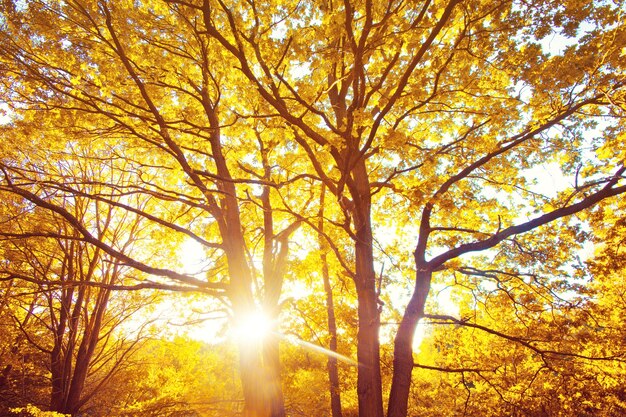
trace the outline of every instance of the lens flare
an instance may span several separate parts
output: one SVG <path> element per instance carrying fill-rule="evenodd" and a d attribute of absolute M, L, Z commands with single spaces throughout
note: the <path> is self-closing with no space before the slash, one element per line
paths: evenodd
<path fill-rule="evenodd" d="M 289 335 L 283 334 L 277 331 L 275 321 L 266 313 L 259 309 L 241 315 L 233 321 L 231 329 L 231 334 L 241 347 L 246 347 L 249 349 L 257 349 L 269 336 L 273 336 L 312 352 L 316 352 L 329 357 L 333 357 L 343 362 L 352 366 L 360 366 L 358 362 L 346 356 L 323 347 L 303 340 L 293 335 Z"/>
<path fill-rule="evenodd" d="M 273 321 L 266 313 L 261 310 L 255 310 L 242 315 L 235 319 L 232 329 L 233 336 L 240 344 L 253 344 L 260 343 L 272 333 L 273 329 Z"/>
<path fill-rule="evenodd" d="M 359 367 L 360 363 L 346 356 L 333 351 L 323 347 L 300 339 L 294 336 L 283 336 L 283 339 L 287 340 L 292 343 L 302 347 L 313 352 L 317 352 L 329 357 L 333 357 L 343 362 L 353 366 Z"/>

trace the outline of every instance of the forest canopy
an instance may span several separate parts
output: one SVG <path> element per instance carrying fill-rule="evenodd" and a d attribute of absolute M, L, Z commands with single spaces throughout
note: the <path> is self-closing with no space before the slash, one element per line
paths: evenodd
<path fill-rule="evenodd" d="M 204 0 L 1 1 L 0 12 L 0 413 L 19 416 L 328 416 L 390 417 L 460 415 L 467 416 L 617 416 L 626 414 L 626 311 L 623 255 L 626 130 L 626 7 L 622 1 L 346 0 L 248 1 Z"/>

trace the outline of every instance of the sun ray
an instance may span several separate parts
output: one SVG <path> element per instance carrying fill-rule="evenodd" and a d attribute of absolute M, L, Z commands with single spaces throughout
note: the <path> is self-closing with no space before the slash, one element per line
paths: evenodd
<path fill-rule="evenodd" d="M 234 339 L 238 341 L 240 345 L 247 346 L 252 346 L 260 344 L 271 335 L 298 346 L 313 352 L 317 352 L 329 357 L 333 357 L 343 362 L 353 366 L 359 366 L 359 362 L 352 359 L 346 356 L 310 342 L 305 341 L 292 334 L 285 334 L 275 330 L 276 326 L 275 321 L 267 313 L 260 309 L 256 309 L 240 316 L 234 323 L 231 329 L 231 334 Z"/>
<path fill-rule="evenodd" d="M 360 366 L 359 362 L 352 359 L 344 355 L 340 354 L 336 352 L 312 343 L 305 341 L 294 336 L 290 335 L 278 334 L 282 339 L 290 342 L 297 345 L 309 350 L 323 354 L 327 356 L 336 358 L 341 361 L 354 366 Z"/>

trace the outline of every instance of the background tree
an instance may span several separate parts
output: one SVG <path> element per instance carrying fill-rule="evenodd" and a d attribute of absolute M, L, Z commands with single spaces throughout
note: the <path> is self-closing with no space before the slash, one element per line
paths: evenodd
<path fill-rule="evenodd" d="M 91 399 L 110 379 L 141 338 L 141 331 L 136 331 L 133 339 L 120 333 L 119 328 L 144 306 L 156 302 L 156 296 L 147 294 L 140 296 L 130 292 L 111 297 L 115 289 L 133 289 L 127 277 L 129 269 L 97 247 L 82 242 L 76 230 L 64 220 L 38 207 L 16 211 L 10 205 L 3 212 L 2 221 L 5 225 L 0 235 L 4 242 L 2 256 L 5 264 L 0 268 L 0 276 L 7 284 L 5 312 L 13 317 L 13 324 L 27 343 L 48 357 L 46 369 L 50 372 L 49 408 L 60 413 L 75 414 L 88 407 Z M 122 253 L 130 253 L 145 231 L 136 215 L 129 212 L 118 212 L 111 207 L 93 203 L 75 194 L 72 199 L 55 200 L 55 196 L 49 196 L 45 202 L 59 205 L 94 232 L 99 240 L 108 242 Z M 59 170 L 79 183 L 87 177 L 93 182 L 97 177 L 91 172 L 71 172 L 71 162 L 67 160 L 58 166 Z M 89 186 L 82 185 L 83 194 Z"/>

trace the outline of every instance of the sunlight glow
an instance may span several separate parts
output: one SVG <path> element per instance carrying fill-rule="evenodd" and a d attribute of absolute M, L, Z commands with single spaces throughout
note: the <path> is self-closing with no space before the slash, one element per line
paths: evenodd
<path fill-rule="evenodd" d="M 273 331 L 274 324 L 272 320 L 266 313 L 261 310 L 254 310 L 235 320 L 234 324 L 231 330 L 232 334 L 236 341 L 244 345 L 253 344 L 257 344 L 261 342 L 270 335 Z"/>
<path fill-rule="evenodd" d="M 313 294 L 313 290 L 309 284 L 305 282 L 299 281 L 290 282 L 285 285 L 284 292 L 286 298 L 290 298 L 294 300 L 299 300 L 307 298 Z M 318 275 L 313 274 L 314 278 Z"/>
<path fill-rule="evenodd" d="M 358 362 L 346 356 L 323 347 L 303 340 L 296 336 L 283 334 L 275 330 L 275 324 L 269 315 L 261 310 L 254 310 L 242 316 L 236 321 L 231 329 L 231 334 L 240 346 L 246 346 L 250 348 L 257 346 L 270 335 L 275 336 L 283 340 L 312 352 L 320 353 L 329 357 L 333 357 L 347 364 L 354 366 L 359 366 Z"/>
<path fill-rule="evenodd" d="M 204 247 L 199 243 L 191 239 L 186 239 L 180 246 L 178 253 L 178 257 L 182 265 L 184 273 L 194 275 L 203 273 L 207 263 L 207 256 Z"/>
<path fill-rule="evenodd" d="M 418 354 L 421 353 L 421 347 L 422 343 L 427 336 L 426 327 L 424 320 L 420 320 L 417 325 L 415 331 L 412 345 L 414 353 Z"/>

